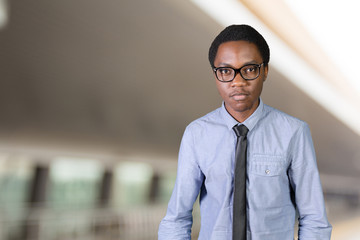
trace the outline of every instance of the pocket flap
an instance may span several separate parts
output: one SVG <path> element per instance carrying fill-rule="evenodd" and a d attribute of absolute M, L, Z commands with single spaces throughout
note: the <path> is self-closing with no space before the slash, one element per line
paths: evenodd
<path fill-rule="evenodd" d="M 262 155 L 255 155 L 250 163 L 249 170 L 251 173 L 262 176 L 275 176 L 279 175 L 284 172 L 286 164 L 286 158 L 282 156 Z"/>

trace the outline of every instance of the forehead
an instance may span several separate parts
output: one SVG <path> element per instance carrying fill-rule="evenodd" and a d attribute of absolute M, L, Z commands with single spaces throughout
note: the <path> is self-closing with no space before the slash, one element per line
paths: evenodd
<path fill-rule="evenodd" d="M 258 63 L 262 62 L 262 58 L 257 46 L 253 43 L 246 41 L 231 41 L 220 44 L 214 61 L 215 65 L 221 64 L 223 65 L 227 64 L 232 65 L 236 65 L 250 63 Z"/>

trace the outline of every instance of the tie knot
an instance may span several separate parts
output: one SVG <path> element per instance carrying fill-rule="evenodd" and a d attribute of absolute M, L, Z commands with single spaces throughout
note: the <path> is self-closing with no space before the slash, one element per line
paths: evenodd
<path fill-rule="evenodd" d="M 237 136 L 238 137 L 243 136 L 244 138 L 247 134 L 249 130 L 248 129 L 245 125 L 241 124 L 243 125 L 235 125 L 233 128 L 233 129 L 235 132 Z"/>

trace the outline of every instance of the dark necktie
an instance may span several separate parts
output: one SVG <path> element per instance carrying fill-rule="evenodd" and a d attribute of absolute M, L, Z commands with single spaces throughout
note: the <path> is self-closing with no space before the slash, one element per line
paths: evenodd
<path fill-rule="evenodd" d="M 247 138 L 248 128 L 244 125 L 237 125 L 233 127 L 233 129 L 237 136 L 237 142 L 235 156 L 235 172 L 234 189 L 233 212 L 233 240 L 246 240 L 247 225 L 246 206 L 246 158 L 247 142 Z"/>

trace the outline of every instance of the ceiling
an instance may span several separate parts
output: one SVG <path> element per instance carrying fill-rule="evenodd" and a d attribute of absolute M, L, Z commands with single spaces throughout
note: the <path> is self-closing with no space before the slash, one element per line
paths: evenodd
<path fill-rule="evenodd" d="M 175 160 L 182 133 L 187 123 L 222 105 L 216 90 L 214 80 L 207 59 L 207 52 L 211 41 L 223 27 L 190 1 L 142 0 L 76 0 L 64 0 L 58 1 L 37 0 L 33 1 L 9 1 L 9 22 L 0 32 L 0 74 L 1 78 L 0 97 L 0 146 L 3 151 L 34 151 L 39 154 L 51 150 L 63 153 L 97 154 L 116 157 L 124 155 L 151 154 L 165 155 Z M 359 149 L 360 136 L 299 88 L 270 63 L 270 72 L 262 94 L 264 102 L 308 122 L 314 139 L 320 171 L 325 174 L 360 176 Z"/>

